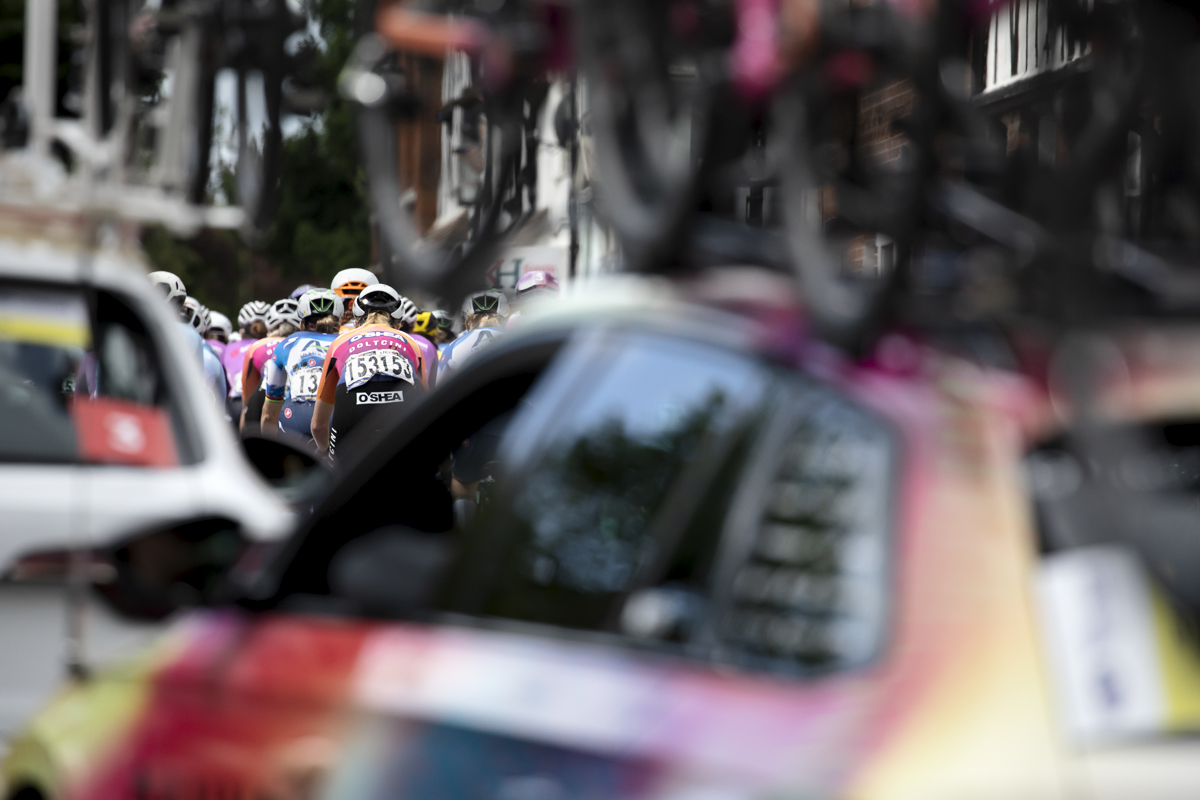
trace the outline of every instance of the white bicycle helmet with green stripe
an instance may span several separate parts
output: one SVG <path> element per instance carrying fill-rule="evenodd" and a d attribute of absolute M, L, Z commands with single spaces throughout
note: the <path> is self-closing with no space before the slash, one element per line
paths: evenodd
<path fill-rule="evenodd" d="M 326 289 L 313 289 L 303 294 L 298 301 L 298 313 L 301 319 L 307 321 L 313 318 L 328 316 L 341 317 L 344 307 L 343 299 L 333 291 Z"/>

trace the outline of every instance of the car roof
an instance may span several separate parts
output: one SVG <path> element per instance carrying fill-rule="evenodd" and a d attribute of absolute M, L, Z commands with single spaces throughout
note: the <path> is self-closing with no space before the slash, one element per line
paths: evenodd
<path fill-rule="evenodd" d="M 581 282 L 559 296 L 531 301 L 521 307 L 517 323 L 511 330 L 513 344 L 529 335 L 557 329 L 564 331 L 599 326 L 611 326 L 650 334 L 698 339 L 717 346 L 744 351 L 763 351 L 779 332 L 779 319 L 787 319 L 800 329 L 802 316 L 790 283 L 785 279 L 748 270 L 738 272 L 739 280 L 731 281 L 731 272 L 712 272 L 687 282 L 618 274 Z"/>
<path fill-rule="evenodd" d="M 96 224 L 83 215 L 30 207 L 1 206 L 0 211 L 0 276 L 10 279 L 48 281 L 67 284 L 90 283 L 128 288 L 135 283 L 145 284 L 147 268 L 132 227 L 122 224 Z"/>

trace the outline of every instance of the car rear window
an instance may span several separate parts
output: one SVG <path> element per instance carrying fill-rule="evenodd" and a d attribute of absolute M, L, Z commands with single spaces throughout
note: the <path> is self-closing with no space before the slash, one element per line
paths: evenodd
<path fill-rule="evenodd" d="M 165 467 L 180 463 L 180 422 L 162 379 L 156 349 L 141 318 L 112 294 L 69 287 L 0 282 L 0 462 L 84 463 L 91 464 Z"/>
<path fill-rule="evenodd" d="M 69 411 L 77 373 L 91 344 L 91 332 L 88 309 L 82 293 L 46 288 L 0 285 L 0 461 L 73 462 L 78 456 L 75 426 Z"/>

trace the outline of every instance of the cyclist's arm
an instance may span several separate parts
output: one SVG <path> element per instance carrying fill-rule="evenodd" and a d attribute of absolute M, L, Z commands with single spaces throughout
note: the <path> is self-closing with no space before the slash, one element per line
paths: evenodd
<path fill-rule="evenodd" d="M 330 424 L 334 409 L 334 405 L 318 398 L 315 402 L 310 431 L 315 445 L 320 452 L 327 453 L 329 448 Z"/>
<path fill-rule="evenodd" d="M 336 389 L 340 376 L 337 366 L 338 360 L 331 347 L 323 366 L 322 374 L 318 388 L 310 430 L 314 443 L 320 452 L 328 452 L 330 430 L 330 424 L 336 397 Z"/>
<path fill-rule="evenodd" d="M 254 364 L 253 357 L 254 352 L 263 345 L 259 344 L 248 348 L 244 356 L 242 370 L 242 394 L 243 398 L 248 398 L 253 391 L 257 389 L 262 377 Z"/>
<path fill-rule="evenodd" d="M 276 351 L 276 358 L 267 362 L 264 369 L 263 383 L 266 396 L 260 421 L 261 435 L 271 438 L 276 436 L 280 411 L 286 395 L 286 369 L 278 362 L 279 351 Z"/>
<path fill-rule="evenodd" d="M 264 404 L 262 414 L 260 420 L 260 433 L 263 437 L 270 438 L 276 438 L 278 431 L 278 422 L 280 411 L 282 407 L 282 401 L 271 401 L 269 398 Z"/>

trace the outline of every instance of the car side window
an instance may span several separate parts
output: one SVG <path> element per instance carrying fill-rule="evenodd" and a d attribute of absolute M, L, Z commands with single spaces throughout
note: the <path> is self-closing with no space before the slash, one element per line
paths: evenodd
<path fill-rule="evenodd" d="M 506 468 L 491 508 L 481 514 L 468 539 L 473 550 L 456 582 L 452 605 L 468 613 L 590 630 L 613 629 L 623 598 L 639 586 L 672 577 L 679 536 L 715 489 L 712 484 L 730 461 L 743 457 L 747 439 L 758 425 L 772 391 L 770 372 L 752 360 L 698 342 L 646 337 L 622 337 L 576 357 L 589 366 L 553 405 L 542 401 L 540 416 L 554 420 L 539 436 L 529 435 L 518 420 L 499 447 Z M 694 565 L 697 581 L 708 563 Z"/>
<path fill-rule="evenodd" d="M 491 514 L 482 515 L 451 593 L 450 610 L 472 616 L 620 636 L 629 643 L 744 667 L 798 675 L 846 667 L 869 660 L 883 641 L 895 442 L 889 429 L 871 413 L 820 383 L 774 370 L 750 358 L 700 343 L 633 338 L 609 350 L 592 379 L 576 386 L 574 396 L 555 409 L 555 422 L 527 456 L 510 457 Z M 505 440 L 499 448 L 520 452 L 525 443 Z"/>
<path fill-rule="evenodd" d="M 30 461 L 170 467 L 191 456 L 180 433 L 183 426 L 162 377 L 158 352 L 140 317 L 125 303 L 107 292 L 32 284 L 0 283 L 0 434 L 0 461 Z"/>
<path fill-rule="evenodd" d="M 79 427 L 81 454 L 87 463 L 150 467 L 169 467 L 194 461 L 194 454 L 184 433 L 184 425 L 161 369 L 161 352 L 140 316 L 123 300 L 110 292 L 98 291 L 94 294 L 93 326 L 95 346 L 87 353 L 76 388 L 73 414 Z"/>
<path fill-rule="evenodd" d="M 70 412 L 77 371 L 92 341 L 88 307 L 84 294 L 79 291 L 24 284 L 0 283 L 0 461 L 70 463 L 79 459 L 75 425 Z"/>

